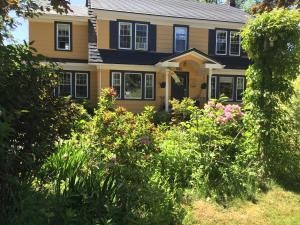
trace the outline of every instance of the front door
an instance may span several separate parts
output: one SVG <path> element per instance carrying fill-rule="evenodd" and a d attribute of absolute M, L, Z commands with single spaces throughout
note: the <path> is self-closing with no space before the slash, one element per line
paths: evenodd
<path fill-rule="evenodd" d="M 181 100 L 186 97 L 188 97 L 189 91 L 189 73 L 187 72 L 176 72 L 177 75 L 180 81 L 181 82 L 177 82 L 173 79 L 175 78 L 171 78 L 172 82 L 171 89 L 171 97 L 176 99 Z"/>

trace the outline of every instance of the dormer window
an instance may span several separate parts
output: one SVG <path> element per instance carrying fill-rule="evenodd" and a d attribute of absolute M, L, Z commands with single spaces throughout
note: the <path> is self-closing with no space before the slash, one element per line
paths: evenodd
<path fill-rule="evenodd" d="M 124 22 L 119 22 L 119 49 L 132 49 L 132 23 Z"/>
<path fill-rule="evenodd" d="M 136 23 L 135 26 L 135 49 L 138 50 L 148 50 L 148 25 L 146 24 L 140 24 Z"/>
<path fill-rule="evenodd" d="M 55 24 L 55 48 L 56 50 L 65 51 L 71 51 L 72 46 L 71 45 L 71 27 L 71 23 L 67 23 L 57 22 Z"/>
<path fill-rule="evenodd" d="M 227 53 L 227 31 L 221 30 L 217 30 L 216 33 L 216 55 L 226 55 Z"/>
<path fill-rule="evenodd" d="M 187 50 L 188 46 L 188 27 L 186 26 L 175 26 L 174 29 L 174 52 L 179 53 Z"/>
<path fill-rule="evenodd" d="M 230 41 L 229 54 L 232 56 L 240 56 L 240 36 L 238 32 L 236 31 L 231 31 L 230 34 Z"/>

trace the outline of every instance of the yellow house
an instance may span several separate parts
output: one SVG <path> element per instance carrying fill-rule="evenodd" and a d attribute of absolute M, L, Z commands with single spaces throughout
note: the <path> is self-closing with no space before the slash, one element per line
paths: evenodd
<path fill-rule="evenodd" d="M 249 15 L 241 10 L 227 5 L 219 5 L 196 2 L 192 0 L 88 0 L 85 6 L 71 6 L 73 12 L 66 15 L 57 14 L 51 11 L 39 17 L 29 19 L 29 39 L 34 42 L 33 46 L 40 53 L 59 63 L 65 72 L 61 76 L 61 82 L 56 93 L 61 96 L 71 96 L 77 99 L 89 99 L 92 103 L 96 103 L 102 88 L 113 87 L 118 94 L 116 103 L 134 112 L 139 112 L 147 105 L 152 105 L 158 110 L 169 110 L 169 100 L 173 98 L 181 99 L 185 97 L 191 97 L 201 104 L 212 98 L 217 98 L 223 94 L 227 96 L 231 102 L 240 102 L 245 86 L 244 74 L 249 64 L 248 56 L 242 51 L 239 31 L 247 20 Z"/>

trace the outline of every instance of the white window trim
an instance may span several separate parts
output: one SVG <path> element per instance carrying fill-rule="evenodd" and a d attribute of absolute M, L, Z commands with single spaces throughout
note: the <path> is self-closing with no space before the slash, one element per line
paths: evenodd
<path fill-rule="evenodd" d="M 185 28 L 186 30 L 186 35 L 185 46 L 185 50 L 183 52 L 187 50 L 188 46 L 187 47 L 188 43 L 188 37 L 189 39 L 188 34 L 188 27 L 184 26 L 174 26 L 174 51 L 175 53 L 179 53 L 182 51 L 177 51 L 176 40 L 176 28 Z"/>
<path fill-rule="evenodd" d="M 71 92 L 70 94 L 71 98 L 73 94 L 72 91 L 72 85 L 73 87 L 72 79 L 73 81 L 72 76 L 72 72 L 63 72 L 63 74 L 69 74 L 70 76 L 70 92 Z M 60 94 L 60 85 L 59 83 L 58 90 L 58 96 L 61 97 L 62 97 Z"/>
<path fill-rule="evenodd" d="M 112 81 L 112 87 L 114 87 L 114 77 L 115 75 L 119 75 L 120 77 L 120 89 L 119 92 L 120 90 L 119 94 L 120 92 L 120 97 L 116 97 L 116 99 L 121 99 L 122 97 L 122 85 L 123 87 L 122 82 L 122 73 L 120 72 L 112 72 L 112 79 L 111 77 Z"/>
<path fill-rule="evenodd" d="M 148 44 L 149 40 L 148 42 L 149 31 L 148 24 L 139 23 L 135 23 L 135 50 L 141 50 L 148 51 Z M 147 30 L 146 28 L 146 48 L 137 48 L 137 43 L 136 39 L 137 33 L 137 28 L 136 30 L 137 25 L 139 25 L 146 26 Z"/>
<path fill-rule="evenodd" d="M 211 82 L 212 84 L 212 79 L 216 80 L 215 81 L 214 88 L 215 89 L 214 94 L 214 95 L 217 100 L 217 76 L 211 76 Z"/>
<path fill-rule="evenodd" d="M 118 25 L 118 48 L 120 49 L 131 50 L 132 48 L 132 35 L 133 37 L 132 32 L 132 23 L 128 22 L 119 22 Z M 120 47 L 120 37 L 121 37 L 120 33 L 121 29 L 121 25 L 130 25 L 130 46 L 131 47 L 127 48 Z"/>
<path fill-rule="evenodd" d="M 154 88 L 155 90 L 154 79 L 155 81 L 154 75 L 153 73 L 146 73 L 145 76 L 144 92 L 144 99 L 151 100 L 155 99 L 154 98 L 154 93 L 155 95 Z M 147 98 L 146 95 L 146 91 L 147 87 L 146 84 L 147 80 L 147 76 L 151 76 L 152 78 L 152 98 Z"/>
<path fill-rule="evenodd" d="M 242 100 L 243 99 L 238 99 L 237 96 L 238 87 L 237 89 L 238 79 L 242 79 L 243 83 L 242 81 L 243 89 L 243 93 L 245 90 L 245 78 L 243 77 L 237 77 L 236 83 L 236 87 L 235 90 L 236 94 L 235 97 L 236 95 L 236 100 L 237 102 L 241 102 Z"/>
<path fill-rule="evenodd" d="M 126 97 L 126 75 L 131 74 L 136 74 L 140 75 L 141 81 L 141 87 L 140 87 L 142 92 L 140 93 L 143 93 L 143 87 L 142 89 L 143 84 L 142 73 L 136 73 L 126 72 L 128 73 L 124 73 L 124 99 L 130 99 L 128 100 L 135 99 L 139 100 L 143 99 L 143 96 L 139 97 L 141 98 Z"/>
<path fill-rule="evenodd" d="M 216 30 L 216 37 L 214 38 L 216 38 L 215 53 L 217 55 L 227 55 L 227 41 L 228 43 L 227 38 L 227 33 L 229 33 L 225 30 Z M 218 38 L 218 33 L 224 33 L 224 31 L 226 35 L 225 52 L 224 54 L 217 53 L 217 49 L 218 41 L 216 40 L 218 40 L 217 36 Z"/>
<path fill-rule="evenodd" d="M 219 93 L 220 96 L 220 83 L 221 85 L 220 78 L 223 77 L 228 77 L 232 78 L 232 98 L 229 98 L 229 96 L 227 101 L 229 102 L 233 102 L 234 100 L 235 85 L 235 84 L 234 80 L 235 82 L 235 77 L 233 76 L 219 76 L 219 77 L 218 81 L 219 79 L 218 85 L 219 89 L 218 87 Z"/>
<path fill-rule="evenodd" d="M 230 31 L 230 38 L 229 51 L 229 55 L 232 56 L 240 56 L 241 48 L 241 38 L 239 34 L 239 53 L 237 54 L 232 54 L 231 51 L 231 33 L 238 33 L 238 31 Z"/>
<path fill-rule="evenodd" d="M 56 50 L 65 51 L 71 51 L 72 48 L 71 43 L 71 24 L 65 23 L 58 23 L 60 22 L 56 23 Z M 68 25 L 69 31 L 69 49 L 61 48 L 59 48 L 58 37 L 58 32 L 59 34 L 58 30 L 59 32 L 58 26 L 62 24 L 64 25 Z"/>
<path fill-rule="evenodd" d="M 75 88 L 75 98 L 80 99 L 86 99 L 88 98 L 89 88 L 89 78 L 88 73 L 82 72 L 75 72 L 75 86 L 74 84 Z M 85 74 L 87 79 L 87 88 L 86 97 L 77 97 L 77 75 L 80 74 Z"/>

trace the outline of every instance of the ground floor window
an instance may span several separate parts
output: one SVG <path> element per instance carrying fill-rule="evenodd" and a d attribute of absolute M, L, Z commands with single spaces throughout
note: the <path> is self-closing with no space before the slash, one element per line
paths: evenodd
<path fill-rule="evenodd" d="M 117 95 L 117 99 L 132 100 L 155 100 L 155 73 L 149 72 L 140 72 L 118 71 L 112 71 L 110 81 L 111 79 L 111 87 L 116 91 Z"/>
<path fill-rule="evenodd" d="M 215 75 L 211 77 L 211 98 L 219 98 L 222 96 L 226 96 L 228 99 L 228 101 L 241 101 L 242 99 L 245 88 L 245 77 L 243 76 L 237 76 L 219 75 Z"/>
<path fill-rule="evenodd" d="M 72 73 L 70 72 L 63 72 L 65 73 L 61 73 L 59 77 L 58 96 L 71 96 L 72 94 Z"/>
<path fill-rule="evenodd" d="M 55 94 L 58 96 L 67 97 L 65 96 L 70 96 L 74 98 L 82 99 L 90 97 L 89 96 L 89 73 L 87 72 L 67 71 L 63 71 L 59 76 L 59 84 L 57 88 L 55 90 Z"/>

